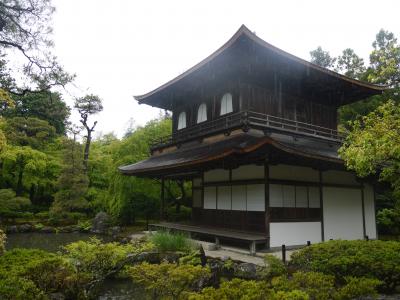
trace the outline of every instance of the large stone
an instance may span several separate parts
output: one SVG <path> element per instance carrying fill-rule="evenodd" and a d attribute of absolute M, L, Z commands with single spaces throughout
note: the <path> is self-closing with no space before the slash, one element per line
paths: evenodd
<path fill-rule="evenodd" d="M 92 233 L 103 234 L 107 233 L 107 231 L 110 225 L 110 218 L 108 214 L 104 212 L 99 212 L 95 217 L 92 222 L 92 226 L 91 231 Z"/>
<path fill-rule="evenodd" d="M 6 230 L 6 233 L 17 233 L 18 231 L 18 227 L 15 225 L 10 225 L 12 226 L 8 226 Z"/>
<path fill-rule="evenodd" d="M 30 232 L 32 231 L 33 227 L 32 225 L 28 224 L 22 224 L 18 226 L 18 231 L 23 233 Z"/>
<path fill-rule="evenodd" d="M 56 231 L 54 227 L 46 226 L 44 227 L 40 230 L 40 232 L 45 233 L 55 233 Z"/>
<path fill-rule="evenodd" d="M 245 279 L 256 279 L 257 277 L 257 267 L 255 264 L 249 263 L 240 263 L 234 266 L 234 276 Z"/>
<path fill-rule="evenodd" d="M 119 235 L 121 232 L 121 227 L 119 226 L 114 226 L 110 228 L 109 227 L 108 233 L 112 236 L 114 237 Z"/>

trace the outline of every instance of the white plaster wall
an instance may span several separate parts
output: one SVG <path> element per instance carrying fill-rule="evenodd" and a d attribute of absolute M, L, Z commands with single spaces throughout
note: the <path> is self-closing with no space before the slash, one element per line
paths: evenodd
<path fill-rule="evenodd" d="M 229 179 L 229 170 L 219 169 L 213 169 L 215 170 L 211 170 L 204 173 L 204 182 L 211 182 L 224 181 L 228 181 Z"/>
<path fill-rule="evenodd" d="M 204 190 L 204 209 L 216 209 L 216 187 L 205 187 Z"/>
<path fill-rule="evenodd" d="M 232 210 L 237 210 L 246 211 L 246 186 L 244 185 L 238 185 L 236 186 L 232 186 Z"/>
<path fill-rule="evenodd" d="M 360 185 L 356 180 L 356 177 L 353 173 L 345 171 L 330 170 L 328 171 L 324 171 L 322 174 L 322 179 L 323 183 L 339 184 L 343 184 Z"/>
<path fill-rule="evenodd" d="M 226 210 L 231 210 L 231 186 L 219 186 L 217 189 L 217 196 L 218 194 L 217 201 L 217 209 Z"/>
<path fill-rule="evenodd" d="M 265 211 L 265 185 L 263 184 L 257 184 L 253 185 L 247 185 L 247 211 Z"/>
<path fill-rule="evenodd" d="M 232 180 L 237 180 L 256 179 L 263 179 L 264 177 L 264 166 L 250 165 L 244 165 L 232 170 Z"/>
<path fill-rule="evenodd" d="M 328 187 L 323 187 L 323 210 L 324 224 L 325 240 L 334 239 L 342 239 L 346 240 L 363 239 L 362 205 L 361 196 L 361 190 L 359 189 Z"/>
<path fill-rule="evenodd" d="M 193 207 L 201 207 L 202 205 L 202 190 L 200 189 L 193 189 L 193 195 L 192 193 L 193 200 L 193 204 L 192 202 Z"/>
<path fill-rule="evenodd" d="M 311 168 L 305 167 L 286 165 L 281 164 L 277 165 L 269 165 L 269 177 L 273 179 L 292 180 L 312 182 L 319 182 L 319 172 Z"/>
<path fill-rule="evenodd" d="M 370 185 L 365 185 L 364 190 L 364 198 L 365 216 L 366 230 L 366 234 L 369 238 L 373 239 L 377 238 L 376 224 L 375 215 L 374 194 L 374 191 L 372 186 Z"/>
<path fill-rule="evenodd" d="M 309 241 L 312 243 L 316 243 L 321 242 L 321 222 L 293 222 L 281 223 L 275 222 L 277 223 L 270 223 L 270 247 L 279 247 L 284 244 L 287 246 L 300 245 L 304 245 Z"/>

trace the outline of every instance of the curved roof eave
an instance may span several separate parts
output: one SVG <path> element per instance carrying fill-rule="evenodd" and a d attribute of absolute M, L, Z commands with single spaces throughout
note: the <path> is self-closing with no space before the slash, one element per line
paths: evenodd
<path fill-rule="evenodd" d="M 134 97 L 140 104 L 145 103 L 145 99 L 157 93 L 174 84 L 197 70 L 208 63 L 232 45 L 240 36 L 245 35 L 255 42 L 264 47 L 303 65 L 310 68 L 340 79 L 356 85 L 378 91 L 383 91 L 389 88 L 386 86 L 381 86 L 368 83 L 357 80 L 327 69 L 307 61 L 291 54 L 272 45 L 260 38 L 249 30 L 245 25 L 242 25 L 236 33 L 222 46 L 210 55 L 197 64 L 178 76 L 146 94 L 134 96 Z"/>

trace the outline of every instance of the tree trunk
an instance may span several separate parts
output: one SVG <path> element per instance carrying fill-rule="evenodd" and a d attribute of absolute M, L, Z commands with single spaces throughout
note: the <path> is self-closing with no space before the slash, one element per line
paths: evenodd
<path fill-rule="evenodd" d="M 88 170 L 88 163 L 89 155 L 91 140 L 91 131 L 89 128 L 87 131 L 86 145 L 85 143 L 84 156 L 83 163 L 85 171 L 86 173 Z"/>
<path fill-rule="evenodd" d="M 23 192 L 23 184 L 22 179 L 23 181 L 23 176 L 24 168 L 22 167 L 20 167 L 18 174 L 18 179 L 16 189 L 16 196 L 21 196 Z"/>

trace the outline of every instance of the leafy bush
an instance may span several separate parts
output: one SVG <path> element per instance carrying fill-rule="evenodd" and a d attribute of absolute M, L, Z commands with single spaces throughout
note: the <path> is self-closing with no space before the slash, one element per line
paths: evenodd
<path fill-rule="evenodd" d="M 152 293 L 153 299 L 163 299 L 165 298 L 180 299 L 187 293 L 196 289 L 197 283 L 206 280 L 210 275 L 210 270 L 201 266 L 183 265 L 170 264 L 165 262 L 160 264 L 154 264 L 144 263 L 129 268 L 127 272 L 135 282 L 145 287 L 146 290 Z"/>
<path fill-rule="evenodd" d="M 15 192 L 11 189 L 0 189 L 0 214 L 7 217 L 15 217 L 10 215 L 11 214 L 28 208 L 31 204 L 30 200 L 28 198 L 20 197 L 16 197 L 16 196 Z"/>
<path fill-rule="evenodd" d="M 345 283 L 346 276 L 363 277 L 380 280 L 383 284 L 379 287 L 381 291 L 389 292 L 393 292 L 400 283 L 400 242 L 375 240 L 377 241 L 331 241 L 319 244 L 315 244 L 309 247 L 304 248 L 292 254 L 290 264 L 294 268 L 305 271 L 315 271 L 335 276 L 336 280 L 340 283 Z"/>
<path fill-rule="evenodd" d="M 83 231 L 88 231 L 92 228 L 92 224 L 91 220 L 79 220 L 77 225 L 80 230 Z"/>
<path fill-rule="evenodd" d="M 157 250 L 161 252 L 176 251 L 188 252 L 194 248 L 193 243 L 189 240 L 185 234 L 181 233 L 171 233 L 163 231 L 158 231 L 151 236 L 151 240 L 155 246 Z"/>
<path fill-rule="evenodd" d="M 99 239 L 93 238 L 89 241 L 80 241 L 72 243 L 64 247 L 65 252 L 64 257 L 71 262 L 79 276 L 86 280 L 92 281 L 95 280 L 101 280 L 123 267 L 124 263 L 128 260 L 128 254 L 138 254 L 149 249 L 151 245 L 147 243 L 134 246 L 131 244 L 123 245 L 116 243 L 102 243 Z"/>
<path fill-rule="evenodd" d="M 346 277 L 344 286 L 338 288 L 335 283 L 335 277 L 330 275 L 326 275 L 322 273 L 314 272 L 296 272 L 290 279 L 285 276 L 276 277 L 271 282 L 271 288 L 277 292 L 282 291 L 288 292 L 296 290 L 306 293 L 311 299 L 326 300 L 333 299 L 340 300 L 355 299 L 362 296 L 372 296 L 376 294 L 376 288 L 380 283 L 380 281 L 375 279 L 361 278 Z"/>
<path fill-rule="evenodd" d="M 40 230 L 44 228 L 44 225 L 40 223 L 38 223 L 34 225 L 35 230 Z"/>
<path fill-rule="evenodd" d="M 236 279 L 238 278 L 221 283 L 219 288 L 208 287 L 203 289 L 200 293 L 192 293 L 188 295 L 188 299 L 193 300 L 201 300 L 224 299 L 234 300 L 238 299 L 253 300 L 262 300 L 266 299 L 277 300 L 310 300 L 307 294 L 299 290 L 285 291 L 275 291 L 269 288 L 266 282 L 260 281 Z"/>
<path fill-rule="evenodd" d="M 400 235 L 400 208 L 387 209 L 387 208 L 381 210 L 377 212 L 377 224 L 380 232 L 387 234 L 398 235 Z"/>
<path fill-rule="evenodd" d="M 0 229 L 0 255 L 2 255 L 5 251 L 6 235 L 3 231 L 3 230 Z"/>
<path fill-rule="evenodd" d="M 269 254 L 268 254 L 264 256 L 265 267 L 266 267 L 264 271 L 263 272 L 263 276 L 264 276 L 269 279 L 270 279 L 274 277 L 283 275 L 287 273 L 287 270 L 285 265 L 280 259 L 273 255 Z"/>
<path fill-rule="evenodd" d="M 49 218 L 49 212 L 47 211 L 40 211 L 42 212 L 35 213 L 35 217 L 39 219 L 44 220 Z"/>
<path fill-rule="evenodd" d="M 186 221 L 191 219 L 192 209 L 189 207 L 181 205 L 180 210 L 179 212 L 176 212 L 176 208 L 175 206 L 171 206 L 167 208 L 166 215 L 167 220 L 173 222 Z"/>
<path fill-rule="evenodd" d="M 20 277 L 9 276 L 0 279 L 0 299 L 9 300 L 43 300 L 48 299 L 44 293 L 44 292 L 37 288 L 35 284 L 31 281 Z"/>
<path fill-rule="evenodd" d="M 53 292 L 62 292 L 74 297 L 78 291 L 74 288 L 78 286 L 71 265 L 65 260 L 55 254 L 36 249 L 12 249 L 0 257 L 0 299 L 46 299 L 45 294 Z"/>

